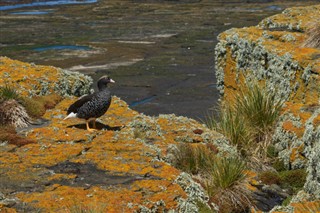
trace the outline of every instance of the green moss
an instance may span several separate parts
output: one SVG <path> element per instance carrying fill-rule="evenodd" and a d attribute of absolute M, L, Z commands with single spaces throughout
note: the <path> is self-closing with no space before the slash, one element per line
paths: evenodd
<path fill-rule="evenodd" d="M 26 97 L 22 99 L 22 104 L 25 108 L 29 116 L 33 117 L 34 118 L 38 118 L 45 114 L 45 109 L 44 105 L 40 102 L 36 100 L 34 99 L 36 98 L 30 98 Z"/>
<path fill-rule="evenodd" d="M 283 187 L 287 187 L 293 189 L 295 192 L 299 190 L 304 186 L 306 179 L 307 174 L 305 170 L 303 169 L 299 169 L 295 170 L 283 171 L 279 173 L 281 180 L 281 184 Z"/>
<path fill-rule="evenodd" d="M 277 158 L 273 163 L 272 165 L 274 169 L 275 169 L 279 172 L 281 171 L 285 171 L 286 169 L 286 167 L 284 163 L 281 159 Z"/>
<path fill-rule="evenodd" d="M 307 172 L 303 169 L 300 169 L 296 170 L 287 170 L 279 172 L 279 173 L 271 171 L 262 172 L 259 176 L 260 180 L 265 184 L 272 185 L 270 184 L 275 184 L 280 185 L 282 189 L 283 188 L 289 189 L 294 192 L 296 192 L 303 188 L 304 184 L 306 180 Z"/>
<path fill-rule="evenodd" d="M 267 148 L 267 155 L 269 158 L 273 158 L 277 157 L 277 152 L 275 148 L 275 146 L 271 145 L 270 144 Z"/>
<path fill-rule="evenodd" d="M 197 201 L 197 206 L 199 210 L 197 211 L 200 213 L 211 213 L 215 212 L 215 211 L 211 209 L 205 204 L 199 201 Z"/>
<path fill-rule="evenodd" d="M 288 196 L 284 201 L 283 199 L 282 206 L 286 206 L 289 205 L 292 199 L 292 196 Z"/>
<path fill-rule="evenodd" d="M 267 172 L 263 172 L 259 175 L 261 182 L 262 180 L 262 183 L 270 185 L 273 184 L 280 184 L 281 180 L 279 174 L 277 172 L 269 171 L 265 171 Z"/>
<path fill-rule="evenodd" d="M 22 98 L 22 105 L 25 107 L 28 114 L 30 116 L 34 118 L 38 118 L 42 116 L 43 116 L 46 111 L 46 109 L 51 109 L 62 99 L 61 96 L 60 96 L 56 94 L 49 94 L 51 95 L 43 96 L 36 96 L 31 98 L 25 97 L 27 98 Z"/>

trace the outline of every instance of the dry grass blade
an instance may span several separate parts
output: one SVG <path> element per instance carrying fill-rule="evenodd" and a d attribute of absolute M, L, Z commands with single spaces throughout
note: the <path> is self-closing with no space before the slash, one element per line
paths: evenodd
<path fill-rule="evenodd" d="M 302 46 L 305 47 L 316 48 L 320 48 L 320 24 L 318 23 L 314 24 L 313 25 L 310 29 L 307 30 L 307 34 L 308 36 L 306 40 L 305 41 Z"/>

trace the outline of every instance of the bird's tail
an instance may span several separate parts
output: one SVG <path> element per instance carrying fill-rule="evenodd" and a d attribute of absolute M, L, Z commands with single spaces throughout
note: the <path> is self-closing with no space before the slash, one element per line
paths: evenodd
<path fill-rule="evenodd" d="M 66 116 L 63 120 L 65 120 L 69 118 L 75 118 L 77 115 L 77 113 L 74 113 L 72 112 Z"/>

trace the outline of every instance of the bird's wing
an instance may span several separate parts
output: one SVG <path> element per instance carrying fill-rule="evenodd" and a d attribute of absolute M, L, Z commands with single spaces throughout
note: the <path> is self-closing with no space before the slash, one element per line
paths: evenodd
<path fill-rule="evenodd" d="M 68 114 L 72 113 L 70 112 L 77 113 L 78 109 L 86 103 L 92 100 L 93 94 L 89 94 L 91 95 L 87 95 L 82 97 L 75 102 L 71 105 L 70 106 L 67 111 L 67 115 Z"/>

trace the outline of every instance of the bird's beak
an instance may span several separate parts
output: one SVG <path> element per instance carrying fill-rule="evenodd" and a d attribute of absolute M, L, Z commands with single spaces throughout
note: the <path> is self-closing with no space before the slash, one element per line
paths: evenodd
<path fill-rule="evenodd" d="M 110 83 L 115 83 L 115 81 L 111 79 L 110 78 Z"/>

